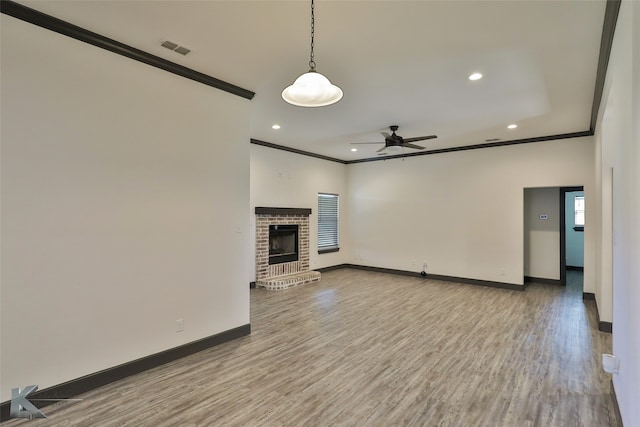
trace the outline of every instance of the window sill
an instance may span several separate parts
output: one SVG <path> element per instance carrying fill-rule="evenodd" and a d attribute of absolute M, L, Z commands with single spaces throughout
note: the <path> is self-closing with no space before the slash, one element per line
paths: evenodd
<path fill-rule="evenodd" d="M 584 226 L 577 226 L 573 227 L 574 231 L 579 232 L 584 232 Z"/>
<path fill-rule="evenodd" d="M 326 248 L 318 249 L 318 254 L 323 254 L 327 253 L 338 252 L 339 251 L 339 247 L 332 247 L 330 248 Z"/>

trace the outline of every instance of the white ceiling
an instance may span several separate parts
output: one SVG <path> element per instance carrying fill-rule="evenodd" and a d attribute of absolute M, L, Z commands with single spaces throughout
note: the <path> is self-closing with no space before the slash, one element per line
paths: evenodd
<path fill-rule="evenodd" d="M 504 141 L 585 131 L 589 129 L 606 1 L 346 1 L 316 0 L 315 58 L 318 70 L 345 91 L 343 100 L 329 107 L 304 108 L 288 105 L 279 97 L 282 90 L 308 69 L 310 42 L 310 1 L 22 1 L 22 4 L 158 56 L 257 93 L 251 102 L 251 138 L 343 160 L 370 158 L 381 145 L 359 145 L 357 153 L 350 152 L 351 142 L 385 141 L 379 132 L 394 124 L 401 126 L 398 133 L 406 138 L 434 134 L 439 138 L 420 142 L 430 150 L 483 143 L 489 138 L 499 138 Z M 185 57 L 159 46 L 165 38 L 192 49 L 192 53 Z M 467 79 L 472 72 L 481 72 L 485 78 L 474 82 Z M 509 123 L 518 123 L 518 129 L 507 130 Z M 270 127 L 276 122 L 282 127 L 276 131 Z"/>

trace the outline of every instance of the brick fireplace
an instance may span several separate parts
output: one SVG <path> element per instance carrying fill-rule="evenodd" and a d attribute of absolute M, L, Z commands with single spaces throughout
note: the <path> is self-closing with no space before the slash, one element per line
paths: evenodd
<path fill-rule="evenodd" d="M 311 212 L 311 208 L 287 208 L 255 207 L 256 219 L 256 286 L 271 290 L 281 290 L 309 283 L 315 282 L 320 280 L 321 273 L 309 270 L 309 216 Z M 288 261 L 279 255 L 280 244 L 273 238 L 279 234 L 283 234 L 281 230 L 293 230 L 295 226 L 296 232 L 296 260 Z M 278 258 L 286 260 L 279 263 Z M 292 252 L 288 247 L 287 252 Z"/>

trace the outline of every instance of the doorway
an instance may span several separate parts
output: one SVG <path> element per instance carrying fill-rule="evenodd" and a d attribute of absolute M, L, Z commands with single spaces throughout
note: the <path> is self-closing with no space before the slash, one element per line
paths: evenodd
<path fill-rule="evenodd" d="M 583 271 L 584 267 L 584 186 L 577 186 L 575 187 L 560 187 L 560 226 L 560 280 L 562 284 L 566 286 L 567 282 L 567 270 L 578 271 Z"/>

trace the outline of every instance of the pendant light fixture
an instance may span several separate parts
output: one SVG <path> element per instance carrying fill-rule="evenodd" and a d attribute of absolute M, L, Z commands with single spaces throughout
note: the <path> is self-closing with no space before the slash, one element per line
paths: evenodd
<path fill-rule="evenodd" d="M 314 18 L 314 0 L 311 0 L 311 48 L 309 65 L 310 70 L 296 79 L 294 83 L 283 90 L 282 97 L 287 103 L 298 106 L 305 107 L 318 107 L 330 105 L 339 101 L 343 96 L 343 92 L 339 87 L 334 85 L 323 75 L 315 70 L 316 65 L 314 59 L 314 29 L 315 25 Z"/>

